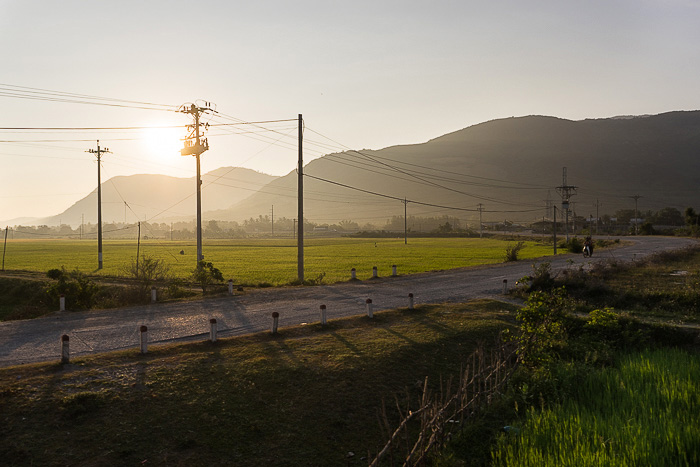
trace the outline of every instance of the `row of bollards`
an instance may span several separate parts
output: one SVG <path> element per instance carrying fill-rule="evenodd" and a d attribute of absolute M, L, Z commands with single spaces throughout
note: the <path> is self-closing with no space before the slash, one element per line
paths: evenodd
<path fill-rule="evenodd" d="M 69 363 L 70 359 L 70 349 L 69 344 L 70 340 L 68 335 L 62 335 L 61 340 L 61 363 Z M 139 326 L 140 338 L 140 352 L 145 355 L 148 350 L 148 328 L 144 325 Z M 272 319 L 271 334 L 275 335 L 278 333 L 280 313 L 276 312 L 272 312 Z M 217 341 L 217 320 L 213 318 L 210 321 L 210 341 L 213 343 Z M 320 324 L 323 326 L 327 325 L 327 306 L 323 303 L 320 307 Z M 371 298 L 367 298 L 365 301 L 367 317 L 373 318 L 373 302 Z M 408 293 L 408 310 L 414 310 L 414 293 Z M 65 311 L 65 295 L 60 295 L 60 305 L 61 311 Z M 503 279 L 503 294 L 508 294 L 508 283 L 507 279 Z M 152 301 L 155 301 L 155 286 L 152 289 Z M 229 293 L 232 293 L 232 282 L 230 279 L 229 284 Z M 355 270 L 353 267 L 352 271 L 354 276 Z"/>
<path fill-rule="evenodd" d="M 378 278 L 378 270 L 377 266 L 373 266 L 372 271 L 372 278 Z M 357 280 L 357 277 L 356 268 L 352 268 L 351 271 L 351 280 Z M 397 267 L 396 265 L 392 265 L 392 277 L 396 277 L 398 275 L 397 272 Z"/>

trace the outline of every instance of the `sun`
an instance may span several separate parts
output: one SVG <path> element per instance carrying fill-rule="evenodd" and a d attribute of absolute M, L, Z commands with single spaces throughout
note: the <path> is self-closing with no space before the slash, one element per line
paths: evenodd
<path fill-rule="evenodd" d="M 178 128 L 166 126 L 153 126 L 142 130 L 141 138 L 143 142 L 144 150 L 148 158 L 155 161 L 172 161 L 180 156 L 180 150 L 183 146 L 183 141 L 185 134 L 182 128 Z"/>

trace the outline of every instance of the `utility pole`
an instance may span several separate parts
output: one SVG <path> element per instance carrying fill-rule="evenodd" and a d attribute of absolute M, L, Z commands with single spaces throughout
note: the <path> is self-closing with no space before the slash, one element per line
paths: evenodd
<path fill-rule="evenodd" d="M 297 266 L 298 272 L 298 278 L 303 284 L 304 278 L 304 246 L 303 242 L 304 236 L 304 225 L 303 202 L 303 121 L 302 114 L 298 114 L 298 167 L 297 171 L 298 175 L 298 236 L 297 240 L 298 252 L 298 262 Z"/>
<path fill-rule="evenodd" d="M 85 152 L 96 154 L 97 160 L 97 172 L 98 184 L 97 188 L 98 202 L 98 269 L 103 269 L 102 237 L 102 225 L 101 202 L 101 155 L 110 152 L 108 148 L 100 149 L 99 140 L 97 140 L 97 150 L 90 149 Z"/>
<path fill-rule="evenodd" d="M 84 222 L 84 213 L 81 214 L 81 219 L 80 236 L 80 240 L 84 239 L 83 238 Z"/>
<path fill-rule="evenodd" d="M 576 194 L 576 189 L 579 187 L 568 185 L 567 182 L 567 169 L 565 166 L 563 169 L 563 181 L 562 186 L 556 187 L 556 190 L 560 193 L 562 200 L 562 208 L 565 212 L 565 223 L 566 241 L 569 242 L 569 231 L 568 227 L 569 213 L 569 209 L 570 197 Z"/>
<path fill-rule="evenodd" d="M 635 200 L 635 217 L 634 221 L 635 225 L 634 234 L 638 236 L 638 217 L 639 219 L 638 212 L 638 199 L 642 197 L 639 195 L 634 195 L 629 197 Z"/>
<path fill-rule="evenodd" d="M 479 228 L 480 238 L 482 238 L 483 232 L 482 214 L 483 210 L 483 204 L 481 203 L 479 203 L 477 209 L 479 213 Z"/>
<path fill-rule="evenodd" d="M 557 238 L 556 236 L 557 232 L 556 211 L 556 206 L 552 204 L 553 212 L 553 243 L 554 255 L 558 254 L 557 253 Z"/>
<path fill-rule="evenodd" d="M 297 220 L 295 217 L 293 220 L 293 239 L 296 239 L 296 224 Z"/>
<path fill-rule="evenodd" d="M 201 114 L 207 111 L 212 111 L 207 102 L 205 107 L 199 107 L 192 103 L 189 107 L 183 106 L 180 111 L 184 113 L 192 115 L 195 124 L 188 125 L 189 133 L 184 143 L 184 147 L 181 151 L 181 156 L 193 155 L 196 159 L 196 179 L 197 201 L 197 224 L 196 228 L 197 246 L 197 267 L 203 259 L 202 248 L 201 209 L 201 183 L 200 160 L 200 155 L 209 149 L 207 138 L 201 138 L 200 129 L 200 120 Z"/>
<path fill-rule="evenodd" d="M 5 257 L 6 249 L 7 239 L 9 227 L 10 226 L 6 226 L 4 238 L 3 256 L 2 263 L 2 271 L 6 270 L 5 269 Z"/>
<path fill-rule="evenodd" d="M 272 205 L 271 212 L 271 234 L 274 238 L 274 205 Z"/>
<path fill-rule="evenodd" d="M 407 200 L 405 197 L 403 201 L 404 207 L 404 228 L 405 246 L 407 243 Z"/>
<path fill-rule="evenodd" d="M 600 218 L 599 213 L 599 209 L 601 205 L 599 202 L 598 198 L 596 201 L 596 235 L 598 235 L 599 231 L 599 222 Z"/>

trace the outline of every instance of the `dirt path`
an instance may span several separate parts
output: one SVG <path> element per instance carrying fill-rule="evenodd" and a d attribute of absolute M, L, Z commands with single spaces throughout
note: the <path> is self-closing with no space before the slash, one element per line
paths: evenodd
<path fill-rule="evenodd" d="M 280 314 L 280 328 L 303 323 L 313 323 L 319 321 L 319 305 L 326 304 L 328 320 L 365 313 L 367 298 L 372 298 L 374 310 L 408 306 L 408 293 L 414 294 L 416 304 L 466 301 L 477 298 L 506 298 L 502 295 L 504 278 L 511 287 L 516 280 L 532 272 L 532 263 L 550 261 L 553 271 L 610 260 L 633 261 L 657 252 L 679 249 L 697 243 L 690 239 L 667 237 L 630 238 L 630 244 L 620 248 L 596 251 L 594 258 L 585 259 L 580 255 L 561 255 L 536 260 L 354 282 L 315 287 L 294 287 L 256 290 L 246 295 L 97 311 L 64 313 L 32 320 L 0 323 L 0 366 L 60 359 L 60 338 L 64 333 L 70 336 L 71 357 L 128 348 L 139 348 L 139 325 L 148 326 L 149 340 L 152 344 L 179 341 L 203 340 L 208 338 L 210 318 L 217 318 L 220 337 L 269 330 L 273 310 Z"/>

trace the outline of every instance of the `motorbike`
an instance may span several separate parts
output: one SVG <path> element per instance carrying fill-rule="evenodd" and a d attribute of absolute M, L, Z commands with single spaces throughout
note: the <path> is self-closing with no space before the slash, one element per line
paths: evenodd
<path fill-rule="evenodd" d="M 584 245 L 583 250 L 583 256 L 584 258 L 591 257 L 592 255 L 592 250 L 590 245 Z"/>

